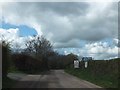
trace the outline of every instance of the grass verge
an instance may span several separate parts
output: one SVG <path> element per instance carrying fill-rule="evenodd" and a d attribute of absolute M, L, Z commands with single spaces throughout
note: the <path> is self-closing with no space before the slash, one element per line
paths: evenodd
<path fill-rule="evenodd" d="M 5 78 L 3 78 L 2 81 L 2 88 L 11 88 L 15 85 L 17 81 L 9 78 L 7 77 Z"/>
<path fill-rule="evenodd" d="M 95 75 L 91 73 L 88 69 L 84 69 L 82 70 L 80 69 L 68 68 L 64 70 L 66 71 L 64 72 L 66 72 L 73 75 L 79 77 L 77 78 L 83 79 L 95 84 L 100 86 L 104 88 L 118 88 L 118 80 L 116 76 L 109 75 L 105 74 L 107 75 Z"/>

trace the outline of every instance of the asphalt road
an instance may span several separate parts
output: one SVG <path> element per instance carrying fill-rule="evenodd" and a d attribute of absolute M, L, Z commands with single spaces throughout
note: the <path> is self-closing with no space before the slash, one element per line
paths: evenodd
<path fill-rule="evenodd" d="M 82 80 L 74 76 L 70 75 L 66 73 L 62 70 L 52 70 L 48 72 L 40 75 L 32 75 L 20 74 L 10 73 L 7 75 L 11 78 L 19 80 L 19 82 L 13 87 L 16 88 L 102 88 L 96 85 L 91 83 L 84 80 Z"/>

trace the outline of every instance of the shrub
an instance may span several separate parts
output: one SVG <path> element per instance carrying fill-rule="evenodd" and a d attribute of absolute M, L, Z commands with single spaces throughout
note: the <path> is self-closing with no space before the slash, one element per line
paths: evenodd
<path fill-rule="evenodd" d="M 92 73 L 90 74 L 97 75 L 107 75 L 105 74 L 110 75 L 112 76 L 110 77 L 114 77 L 114 75 L 118 77 L 119 75 L 118 74 L 119 70 L 118 72 L 119 69 L 118 68 L 120 61 L 119 59 L 115 59 L 111 60 L 98 60 L 88 61 L 88 68 L 87 69 Z M 84 61 L 80 62 L 80 69 L 85 69 L 84 66 Z"/>
<path fill-rule="evenodd" d="M 4 41 L 2 41 L 2 77 L 5 78 L 7 77 L 8 70 L 10 65 L 10 53 L 11 55 L 10 50 L 10 44 Z"/>
<path fill-rule="evenodd" d="M 16 67 L 17 67 L 18 70 L 29 73 L 35 72 L 39 71 L 43 69 L 42 66 L 43 65 L 41 61 L 36 59 L 31 56 L 30 56 L 23 54 L 13 54 L 12 56 L 13 62 L 14 62 Z"/>

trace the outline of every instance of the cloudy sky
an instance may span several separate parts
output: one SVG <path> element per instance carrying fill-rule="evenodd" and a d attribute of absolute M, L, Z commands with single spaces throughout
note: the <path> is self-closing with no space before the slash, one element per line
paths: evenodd
<path fill-rule="evenodd" d="M 5 39 L 9 41 L 12 41 L 12 47 L 14 47 L 18 46 L 21 48 L 25 48 L 24 42 L 27 40 L 31 39 L 34 35 L 42 35 L 46 37 L 52 43 L 55 50 L 62 54 L 67 54 L 72 53 L 76 54 L 80 56 L 91 56 L 95 59 L 107 59 L 114 58 L 118 57 L 118 9 L 118 3 L 116 2 L 11 2 L 7 3 L 1 3 L 0 6 L 1 9 L 0 14 L 1 15 L 0 22 L 1 20 L 0 27 L 0 39 L 4 38 Z"/>

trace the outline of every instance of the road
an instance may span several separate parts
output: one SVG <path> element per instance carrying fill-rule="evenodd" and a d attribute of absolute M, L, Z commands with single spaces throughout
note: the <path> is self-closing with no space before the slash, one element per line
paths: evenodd
<path fill-rule="evenodd" d="M 52 70 L 48 72 L 43 74 L 37 75 L 33 75 L 19 74 L 15 74 L 11 73 L 8 75 L 9 77 L 14 79 L 18 79 L 20 81 L 13 87 L 16 88 L 101 88 L 101 87 L 86 81 L 78 78 L 76 77 L 66 73 L 62 70 Z"/>

